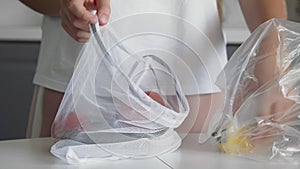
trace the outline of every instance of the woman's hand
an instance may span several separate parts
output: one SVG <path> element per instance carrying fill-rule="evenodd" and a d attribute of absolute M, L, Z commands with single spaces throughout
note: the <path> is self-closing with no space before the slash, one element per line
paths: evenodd
<path fill-rule="evenodd" d="M 96 24 L 97 22 L 101 25 L 103 25 L 107 24 L 110 14 L 110 0 L 60 0 L 61 4 L 61 8 L 60 13 L 62 20 L 62 25 L 66 32 L 77 41 L 80 42 L 84 42 L 88 41 L 89 37 L 90 37 L 89 24 Z M 92 9 L 97 11 L 97 16 L 92 13 Z"/>

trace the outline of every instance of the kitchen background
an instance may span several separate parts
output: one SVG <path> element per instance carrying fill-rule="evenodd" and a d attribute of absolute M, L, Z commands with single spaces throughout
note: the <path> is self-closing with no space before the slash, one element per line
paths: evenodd
<path fill-rule="evenodd" d="M 28 116 L 34 85 L 33 87 L 32 80 L 36 66 L 39 49 L 41 34 L 40 26 L 42 21 L 42 15 L 39 14 L 31 10 L 18 1 L 10 0 L 1 0 L 0 11 L 0 78 L 1 76 L 0 86 L 0 140 L 24 138 L 25 136 Z M 237 0 L 223 0 L 223 27 L 227 42 L 228 57 L 229 57 L 250 34 L 246 26 Z M 300 21 L 300 0 L 287 0 L 289 19 L 295 21 Z"/>

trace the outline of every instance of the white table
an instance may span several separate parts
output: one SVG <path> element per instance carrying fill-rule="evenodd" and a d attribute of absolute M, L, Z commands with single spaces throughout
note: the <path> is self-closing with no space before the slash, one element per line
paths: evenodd
<path fill-rule="evenodd" d="M 244 168 L 242 169 L 259 168 L 269 169 L 286 168 L 291 169 L 300 167 L 292 164 L 281 164 L 263 163 L 237 157 L 234 157 L 217 152 L 213 147 L 207 144 L 201 145 L 197 143 L 198 137 L 197 135 L 188 135 L 184 140 L 180 149 L 172 153 L 166 154 L 155 158 L 139 160 L 124 160 L 116 161 L 102 160 L 96 163 L 90 164 L 88 163 L 76 165 L 70 165 L 58 159 L 50 154 L 49 149 L 53 141 L 49 138 L 26 139 L 18 140 L 0 141 L 0 169 L 52 169 L 97 169 L 128 169 L 171 169 L 169 168 L 182 169 L 237 169 Z"/>

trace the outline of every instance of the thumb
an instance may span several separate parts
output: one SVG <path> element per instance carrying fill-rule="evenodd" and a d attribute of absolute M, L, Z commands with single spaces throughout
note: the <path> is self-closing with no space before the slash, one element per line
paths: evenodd
<path fill-rule="evenodd" d="M 96 0 L 97 13 L 97 17 L 98 15 L 100 25 L 104 25 L 108 23 L 109 18 L 110 14 L 110 0 Z"/>

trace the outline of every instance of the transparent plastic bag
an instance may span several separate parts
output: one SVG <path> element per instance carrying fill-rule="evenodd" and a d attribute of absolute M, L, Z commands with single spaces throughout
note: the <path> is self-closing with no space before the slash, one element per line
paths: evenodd
<path fill-rule="evenodd" d="M 178 130 L 185 133 L 194 127 L 194 121 L 199 120 L 195 117 L 203 105 L 209 102 L 205 107 L 219 103 L 215 96 L 202 99 L 198 94 L 203 94 L 220 92 L 220 90 L 214 83 L 219 73 L 227 62 L 224 40 L 215 2 L 194 0 L 185 1 L 179 0 L 115 0 L 110 2 L 111 12 L 108 24 L 97 33 L 101 38 L 106 49 L 112 57 L 104 57 L 105 51 L 100 49 L 94 35 L 82 51 L 80 60 L 76 66 L 75 71 L 68 87 L 52 128 L 52 136 L 59 140 L 50 151 L 55 155 L 70 162 L 78 162 L 104 158 L 114 159 L 148 157 L 175 150 L 180 144 L 181 140 L 173 129 L 180 125 L 189 112 L 190 116 Z M 190 113 L 184 95 L 194 95 L 187 100 L 193 106 Z M 197 127 L 207 130 L 207 124 L 201 121 Z M 203 121 L 211 117 L 203 113 Z M 208 139 L 205 134 L 203 140 Z M 128 78 L 134 83 L 129 83 Z M 149 114 L 144 112 L 151 110 Z M 210 108 L 210 112 L 215 110 Z M 177 78 L 180 82 L 179 86 Z"/>
<path fill-rule="evenodd" d="M 51 153 L 58 157 L 71 163 L 75 163 L 103 159 L 141 158 L 152 157 L 168 152 L 176 150 L 181 144 L 181 139 L 174 129 L 180 125 L 188 114 L 189 110 L 188 102 L 182 91 L 176 75 L 166 62 L 154 55 L 137 56 L 131 52 L 124 42 L 117 39 L 112 28 L 108 26 L 100 29 L 92 26 L 93 33 L 89 41 L 82 51 L 81 56 L 65 94 L 52 127 L 52 135 L 57 141 L 51 148 Z M 167 91 L 175 94 L 169 96 L 161 87 L 162 85 L 158 79 L 162 79 L 162 77 L 169 87 Z M 150 82 L 155 85 L 145 85 L 144 78 Z"/>
<path fill-rule="evenodd" d="M 217 84 L 223 91 L 225 95 L 225 105 L 222 118 L 218 123 L 212 123 L 210 130 L 217 142 L 218 147 L 220 151 L 230 154 L 238 155 L 257 160 L 270 160 L 278 162 L 288 161 L 298 163 L 300 159 L 300 76 L 300 24 L 288 21 L 272 19 L 258 27 L 252 34 L 239 48 L 233 55 L 224 69 L 224 72 L 218 77 Z"/>

